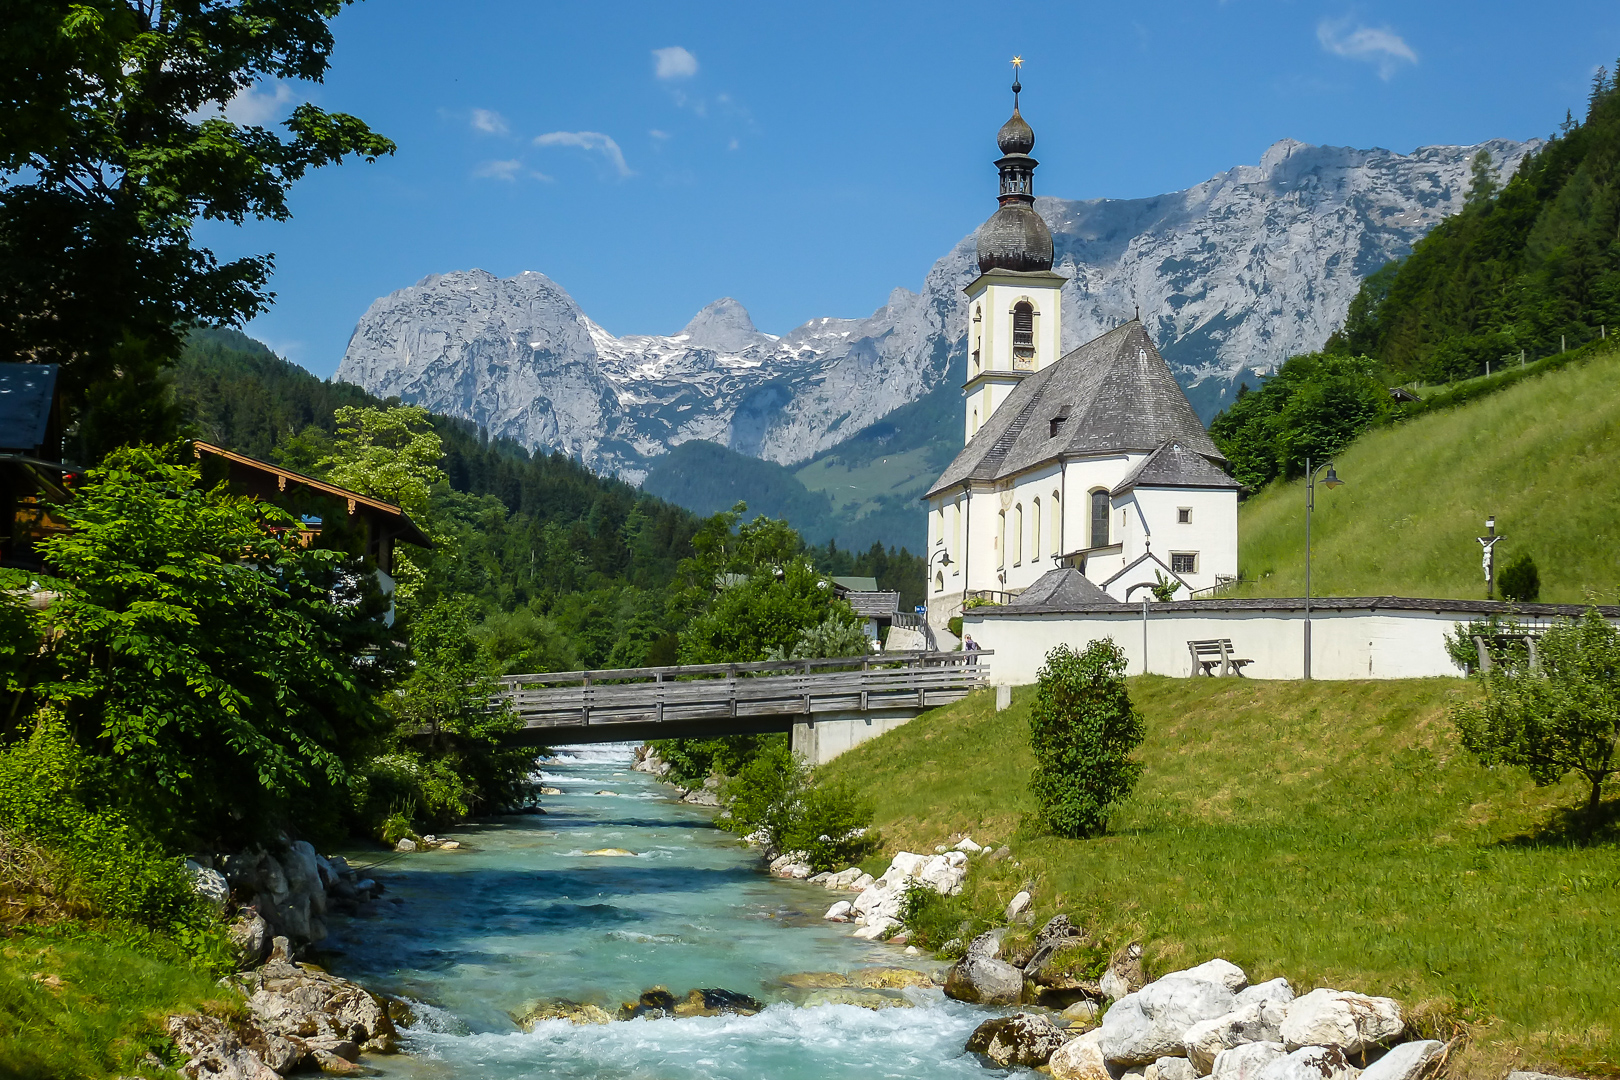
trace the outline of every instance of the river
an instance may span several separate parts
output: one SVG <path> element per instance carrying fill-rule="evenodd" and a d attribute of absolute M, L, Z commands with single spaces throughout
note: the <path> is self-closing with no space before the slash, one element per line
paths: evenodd
<path fill-rule="evenodd" d="M 365 1059 L 386 1076 L 416 1080 L 505 1080 L 545 1077 L 615 1080 L 800 1080 L 985 1077 L 978 1059 L 961 1051 L 967 1036 L 989 1013 L 946 999 L 937 989 L 907 991 L 916 1007 L 875 1010 L 841 1004 L 799 1008 L 784 1000 L 781 975 L 809 971 L 847 971 L 870 965 L 931 966 L 894 946 L 862 942 L 820 916 L 834 900 L 851 896 L 761 874 L 756 855 L 710 824 L 711 811 L 672 802 L 664 785 L 632 769 L 630 746 L 564 748 L 544 765 L 544 780 L 564 793 L 545 799 L 546 815 L 475 823 L 454 831 L 464 849 L 389 856 L 374 871 L 388 890 L 364 915 L 336 922 L 324 948 L 336 973 L 421 1004 L 418 1022 L 406 1031 L 409 1055 Z M 645 1019 L 591 1027 L 547 1020 L 525 1034 L 508 1014 L 527 1000 L 561 998 L 599 1004 L 611 1011 L 657 984 L 681 996 L 691 987 L 726 988 L 771 1003 L 760 1015 Z M 634 857 L 586 856 L 601 848 L 627 848 Z"/>

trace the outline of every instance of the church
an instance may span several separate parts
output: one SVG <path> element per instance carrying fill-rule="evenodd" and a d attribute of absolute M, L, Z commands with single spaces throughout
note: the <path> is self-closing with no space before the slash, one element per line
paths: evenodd
<path fill-rule="evenodd" d="M 1061 356 L 1061 274 L 1054 272 L 1054 238 L 1033 206 L 1034 132 L 1018 111 L 1020 85 L 1015 78 L 1013 115 L 998 132 L 999 207 L 976 234 L 979 276 L 966 287 L 968 317 L 963 449 L 928 491 L 928 622 L 940 629 L 972 599 L 1004 604 L 1028 590 L 1053 593 L 1048 602 L 1084 604 L 1143 598 L 1139 584 L 1172 583 L 1178 600 L 1237 575 L 1237 483 L 1140 320 L 1136 318 Z"/>

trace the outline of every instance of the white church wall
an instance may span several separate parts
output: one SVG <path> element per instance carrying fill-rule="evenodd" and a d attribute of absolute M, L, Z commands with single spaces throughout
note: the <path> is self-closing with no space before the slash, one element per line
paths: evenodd
<path fill-rule="evenodd" d="M 1087 576 L 1100 584 L 1149 550 L 1167 565 L 1174 566 L 1176 553 L 1192 555 L 1195 570 L 1179 574 L 1195 590 L 1214 586 L 1222 578 L 1237 575 L 1237 502 L 1235 490 L 1201 488 L 1140 488 L 1122 495 L 1120 501 L 1133 528 L 1117 568 L 1095 577 L 1089 565 Z M 1108 588 L 1111 595 L 1124 600 L 1124 590 L 1136 582 L 1121 580 Z M 1187 511 L 1188 523 L 1179 521 L 1182 511 Z"/>
<path fill-rule="evenodd" d="M 1384 679 L 1462 675 L 1445 650 L 1444 635 L 1477 615 L 1465 612 L 1383 608 L 1341 610 L 1312 610 L 1313 676 L 1319 679 Z M 1303 678 L 1304 609 L 1266 611 L 1221 609 L 1216 601 L 1170 610 L 1150 603 L 1146 623 L 1147 671 L 1181 678 L 1193 674 L 1188 641 L 1229 638 L 1237 657 L 1252 660 L 1243 675 L 1263 679 Z M 1143 672 L 1144 623 L 1140 604 L 1133 604 L 1111 613 L 987 614 L 985 609 L 967 611 L 963 628 L 982 648 L 994 650 L 992 682 L 1014 685 L 1032 684 L 1048 650 L 1063 642 L 1081 650 L 1092 640 L 1112 638 L 1125 654 L 1130 675 Z"/>

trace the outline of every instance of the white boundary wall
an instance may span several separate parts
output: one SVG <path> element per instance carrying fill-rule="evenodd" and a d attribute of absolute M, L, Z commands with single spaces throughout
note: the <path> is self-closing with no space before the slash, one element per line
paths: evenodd
<path fill-rule="evenodd" d="M 1446 651 L 1444 638 L 1457 624 L 1511 611 L 1510 605 L 1486 602 L 1465 606 L 1456 601 L 1436 601 L 1426 609 L 1423 601 L 1392 597 L 1397 607 L 1380 600 L 1329 600 L 1312 611 L 1313 677 L 1320 679 L 1385 679 L 1463 675 Z M 1303 678 L 1304 611 L 1300 600 L 1283 600 L 1263 609 L 1258 601 L 1201 601 L 1149 605 L 1146 623 L 1147 671 L 1156 674 L 1185 677 L 1194 674 L 1188 641 L 1229 638 L 1236 657 L 1254 661 L 1243 669 L 1244 676 L 1265 679 Z M 995 650 L 992 683 L 1018 685 L 1032 684 L 1048 650 L 1065 642 L 1078 651 L 1095 639 L 1112 638 L 1127 657 L 1129 675 L 1143 674 L 1144 626 L 1141 604 L 1111 609 L 1018 612 L 1012 608 L 968 609 L 963 628 L 981 648 Z M 1581 608 L 1549 605 L 1527 605 L 1519 615 L 1521 621 L 1543 624 L 1550 618 L 1576 616 Z M 1600 609 L 1614 622 L 1620 610 Z"/>

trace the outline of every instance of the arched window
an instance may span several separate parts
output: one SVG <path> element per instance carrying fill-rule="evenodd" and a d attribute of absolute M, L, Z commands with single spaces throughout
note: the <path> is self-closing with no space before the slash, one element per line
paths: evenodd
<path fill-rule="evenodd" d="M 1013 517 L 1013 529 L 1010 539 L 1013 566 L 1021 565 L 1023 553 L 1023 508 L 1021 503 L 1014 506 Z"/>
<path fill-rule="evenodd" d="M 998 527 L 996 543 L 998 557 L 997 562 L 998 571 L 1006 568 L 1007 531 L 1007 514 L 1006 510 L 1000 510 L 998 518 Z"/>
<path fill-rule="evenodd" d="M 942 571 L 936 571 L 934 586 L 936 592 L 943 592 L 944 588 L 944 580 Z"/>
<path fill-rule="evenodd" d="M 1034 309 L 1028 301 L 1020 301 L 1013 307 L 1013 351 L 1016 359 L 1032 359 L 1035 355 L 1035 346 L 1033 329 Z"/>
<path fill-rule="evenodd" d="M 1062 550 L 1062 516 L 1059 491 L 1054 490 L 1051 495 L 1051 549 L 1054 554 L 1060 556 L 1065 553 Z"/>
<path fill-rule="evenodd" d="M 1099 489 L 1091 493 L 1091 520 L 1090 547 L 1099 548 L 1109 546 L 1110 497 L 1108 491 Z"/>
<path fill-rule="evenodd" d="M 1032 500 L 1030 533 L 1031 541 L 1031 561 L 1038 561 L 1041 549 L 1041 502 L 1038 497 Z"/>

